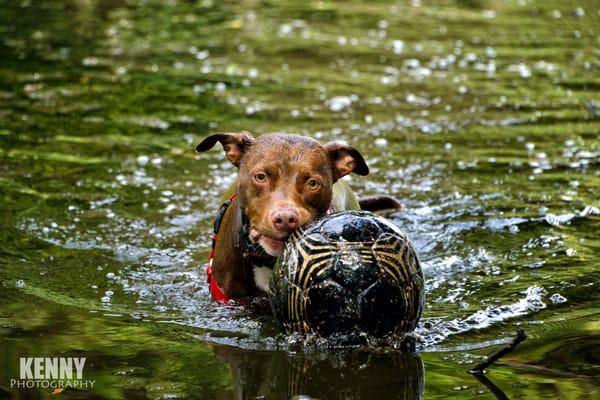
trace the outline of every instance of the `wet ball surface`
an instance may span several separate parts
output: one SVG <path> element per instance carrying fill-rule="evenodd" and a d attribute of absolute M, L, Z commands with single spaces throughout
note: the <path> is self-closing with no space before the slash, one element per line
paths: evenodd
<path fill-rule="evenodd" d="M 415 328 L 422 311 L 424 300 L 424 283 L 422 271 L 416 253 L 405 233 L 385 219 L 371 213 L 351 211 L 332 214 L 293 236 L 274 270 L 272 286 L 271 303 L 276 318 L 287 331 L 304 333 L 313 332 L 324 336 L 339 335 L 346 336 L 350 339 L 367 336 L 384 337 L 402 334 L 411 331 Z"/>

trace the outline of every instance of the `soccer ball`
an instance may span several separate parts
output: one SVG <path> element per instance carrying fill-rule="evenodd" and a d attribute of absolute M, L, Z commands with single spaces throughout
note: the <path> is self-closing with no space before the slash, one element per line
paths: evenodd
<path fill-rule="evenodd" d="M 424 279 L 418 258 L 413 247 L 405 233 L 386 219 L 365 211 L 347 211 L 329 215 L 310 226 L 293 234 L 274 269 L 271 285 L 270 301 L 275 317 L 288 332 L 315 333 L 325 337 L 335 335 L 354 337 L 360 336 L 391 337 L 411 331 L 415 328 L 421 314 L 424 302 Z"/>

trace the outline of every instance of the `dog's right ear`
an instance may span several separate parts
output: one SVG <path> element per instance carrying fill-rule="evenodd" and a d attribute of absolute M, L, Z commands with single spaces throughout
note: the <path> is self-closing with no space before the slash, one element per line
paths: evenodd
<path fill-rule="evenodd" d="M 222 133 L 210 135 L 197 145 L 196 150 L 198 152 L 204 152 L 210 150 L 219 141 L 223 147 L 226 156 L 229 161 L 237 167 L 239 167 L 239 163 L 248 147 L 256 140 L 248 131 L 243 131 L 238 133 Z"/>

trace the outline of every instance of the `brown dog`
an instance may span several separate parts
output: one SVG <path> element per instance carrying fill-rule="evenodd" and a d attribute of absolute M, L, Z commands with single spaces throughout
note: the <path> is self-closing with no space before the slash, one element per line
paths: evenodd
<path fill-rule="evenodd" d="M 195 149 L 199 152 L 209 151 L 218 141 L 222 144 L 226 158 L 238 168 L 238 176 L 234 187 L 235 193 L 218 222 L 218 238 L 213 245 L 213 256 L 208 271 L 213 297 L 218 300 L 242 298 L 268 292 L 270 276 L 276 257 L 282 253 L 286 239 L 292 230 L 303 226 L 329 212 L 361 208 L 348 186 L 337 180 L 352 172 L 366 176 L 369 170 L 361 154 L 351 146 L 339 143 L 321 144 L 315 140 L 301 136 L 285 134 L 268 134 L 256 138 L 247 132 L 214 134 L 204 139 Z M 225 296 L 221 299 L 214 292 L 220 290 Z M 386 198 L 394 208 L 398 204 L 391 199 Z M 372 198 L 364 203 L 370 204 Z"/>

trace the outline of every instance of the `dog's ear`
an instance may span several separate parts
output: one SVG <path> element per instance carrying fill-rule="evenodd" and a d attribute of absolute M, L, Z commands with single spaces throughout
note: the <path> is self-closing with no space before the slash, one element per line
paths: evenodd
<path fill-rule="evenodd" d="M 352 172 L 365 176 L 369 173 L 369 169 L 360 152 L 351 146 L 341 143 L 331 142 L 323 145 L 329 156 L 333 170 L 333 178 L 336 180 Z"/>
<path fill-rule="evenodd" d="M 220 133 L 211 135 L 204 139 L 201 143 L 197 145 L 196 150 L 198 152 L 202 152 L 210 150 L 219 141 L 223 147 L 227 159 L 238 168 L 244 153 L 247 149 L 255 140 L 253 136 L 248 131 L 243 131 L 238 133 Z"/>

